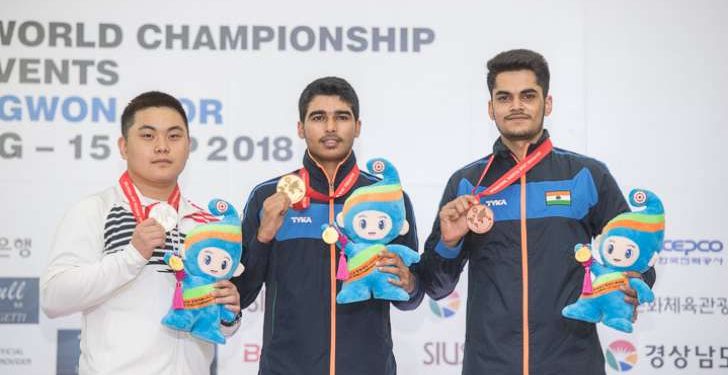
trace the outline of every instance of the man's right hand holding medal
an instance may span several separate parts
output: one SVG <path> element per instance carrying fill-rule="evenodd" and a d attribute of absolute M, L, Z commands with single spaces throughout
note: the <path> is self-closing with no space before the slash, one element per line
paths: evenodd
<path fill-rule="evenodd" d="M 286 193 L 279 191 L 267 198 L 263 203 L 261 222 L 257 234 L 257 238 L 260 243 L 269 243 L 275 236 L 282 225 L 287 212 L 292 203 L 290 198 Z"/>
<path fill-rule="evenodd" d="M 138 252 L 146 259 L 150 259 L 155 249 L 164 248 L 166 239 L 166 234 L 163 226 L 153 218 L 147 218 L 139 223 L 135 228 L 132 236 L 131 243 Z"/>
<path fill-rule="evenodd" d="M 257 233 L 257 238 L 260 243 L 268 243 L 273 239 L 283 223 L 286 214 L 288 210 L 292 205 L 302 201 L 306 195 L 306 183 L 302 178 L 295 174 L 290 174 L 282 177 L 278 182 L 276 189 L 277 192 L 266 199 L 263 203 L 263 213 L 262 220 Z"/>
<path fill-rule="evenodd" d="M 444 245 L 450 247 L 455 247 L 462 237 L 470 231 L 467 220 L 467 214 L 472 206 L 479 204 L 479 199 L 472 195 L 464 195 L 456 198 L 444 205 L 439 212 L 441 239 Z"/>

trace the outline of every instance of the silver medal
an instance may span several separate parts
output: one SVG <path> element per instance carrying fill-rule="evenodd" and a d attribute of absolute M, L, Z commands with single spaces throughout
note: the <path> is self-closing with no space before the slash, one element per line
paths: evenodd
<path fill-rule="evenodd" d="M 172 206 L 165 202 L 160 202 L 152 207 L 149 213 L 149 217 L 155 219 L 159 224 L 163 226 L 165 232 L 169 232 L 177 225 L 178 219 L 178 215 L 176 210 Z"/>

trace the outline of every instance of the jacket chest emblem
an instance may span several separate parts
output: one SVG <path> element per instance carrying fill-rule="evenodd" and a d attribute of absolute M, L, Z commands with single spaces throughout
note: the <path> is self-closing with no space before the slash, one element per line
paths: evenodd
<path fill-rule="evenodd" d="M 490 199 L 492 200 L 487 200 L 483 203 L 487 206 L 490 207 L 503 206 L 507 206 L 508 204 L 506 200 L 507 199 Z"/>
<path fill-rule="evenodd" d="M 311 224 L 312 222 L 312 218 L 308 216 L 294 216 L 290 217 L 290 219 L 293 224 Z"/>
<path fill-rule="evenodd" d="M 555 191 L 545 191 L 545 201 L 547 206 L 567 206 L 571 205 L 571 192 L 568 190 L 559 190 Z"/>

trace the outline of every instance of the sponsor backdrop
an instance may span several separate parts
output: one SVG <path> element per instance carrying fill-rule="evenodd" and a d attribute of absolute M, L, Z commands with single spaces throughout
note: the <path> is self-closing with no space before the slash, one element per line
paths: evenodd
<path fill-rule="evenodd" d="M 4 0 L 0 14 L 0 190 L 4 213 L 0 230 L 0 374 L 73 374 L 77 372 L 79 315 L 50 320 L 39 310 L 38 283 L 57 224 L 72 203 L 115 182 L 125 167 L 117 151 L 120 113 L 130 98 L 143 91 L 160 88 L 181 98 L 189 114 L 194 148 L 181 182 L 184 194 L 202 204 L 214 196 L 229 199 L 240 209 L 254 184 L 298 167 L 305 145 L 295 134 L 298 94 L 309 81 L 326 74 L 346 77 L 357 89 L 361 102 L 362 133 L 355 146 L 360 161 L 384 155 L 399 167 L 403 183 L 414 202 L 422 243 L 429 231 L 444 184 L 454 170 L 488 153 L 497 133 L 486 112 L 485 60 L 503 50 L 522 46 L 543 52 L 551 65 L 554 112 L 545 122 L 557 146 L 596 157 L 608 165 L 625 192 L 634 187 L 647 187 L 662 196 L 668 215 L 666 242 L 658 268 L 657 301 L 641 308 L 636 332 L 627 336 L 605 328 L 600 331 L 609 373 L 660 374 L 727 373 L 728 365 L 728 269 L 726 222 L 720 212 L 728 212 L 726 157 L 728 107 L 722 93 L 728 82 L 726 48 L 728 3 L 717 1 L 502 2 L 482 1 L 429 2 L 399 1 L 341 2 L 314 0 L 304 2 L 196 1 L 59 2 Z M 463 278 L 453 295 L 436 302 L 426 298 L 416 312 L 392 312 L 393 337 L 401 374 L 459 374 L 463 356 L 467 280 Z M 261 297 L 247 310 L 239 333 L 218 349 L 217 374 L 256 374 L 264 303 Z"/>

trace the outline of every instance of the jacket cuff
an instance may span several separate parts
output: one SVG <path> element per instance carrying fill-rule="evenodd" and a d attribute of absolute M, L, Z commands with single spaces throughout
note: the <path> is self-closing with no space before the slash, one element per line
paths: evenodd
<path fill-rule="evenodd" d="M 236 320 L 230 325 L 224 324 L 221 322 L 220 326 L 220 330 L 222 334 L 226 337 L 230 337 L 235 334 L 241 325 L 241 321 L 240 320 Z"/>
<path fill-rule="evenodd" d="M 463 239 L 461 238 L 459 242 L 453 247 L 449 247 L 444 244 L 440 238 L 437 243 L 434 249 L 437 254 L 446 259 L 454 259 L 460 254 L 463 244 Z"/>
<path fill-rule="evenodd" d="M 275 240 L 275 238 L 271 239 L 272 240 L 267 243 L 263 243 L 258 240 L 257 235 L 257 234 L 253 236 L 252 240 L 249 245 L 250 248 L 254 248 L 254 249 L 263 251 L 267 251 L 271 249 Z"/>
<path fill-rule="evenodd" d="M 656 272 L 654 268 L 655 267 L 650 267 L 647 271 L 642 274 L 644 280 L 647 285 L 651 288 L 653 287 L 656 281 Z"/>
<path fill-rule="evenodd" d="M 413 272 L 415 287 L 411 293 L 409 293 L 409 301 L 394 301 L 392 302 L 394 306 L 403 311 L 413 310 L 418 307 L 421 303 L 424 297 L 424 289 L 422 286 L 416 273 Z"/>
<path fill-rule="evenodd" d="M 148 260 L 142 256 L 138 249 L 133 246 L 131 242 L 129 243 L 123 252 L 127 261 L 127 263 L 138 271 L 140 271 L 148 262 Z"/>

